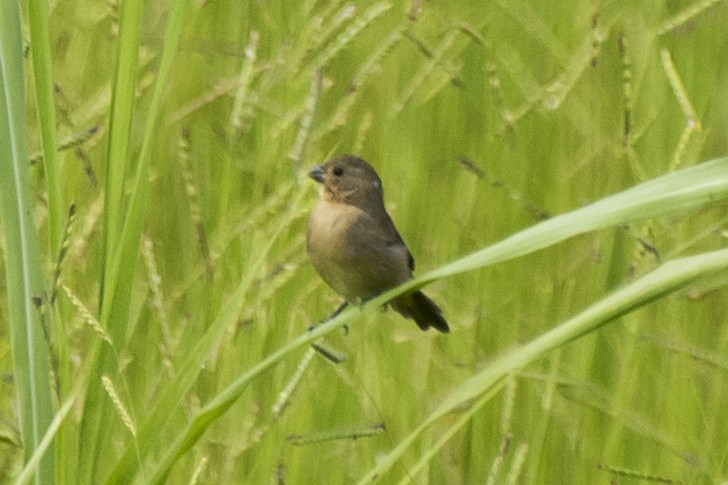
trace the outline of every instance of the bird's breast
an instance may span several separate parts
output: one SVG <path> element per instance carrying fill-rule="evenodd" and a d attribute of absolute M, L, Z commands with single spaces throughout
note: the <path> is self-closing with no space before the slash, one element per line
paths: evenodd
<path fill-rule="evenodd" d="M 356 229 L 355 225 L 361 220 L 363 213 L 360 209 L 350 205 L 333 203 L 321 200 L 312 213 L 308 223 L 307 234 L 307 246 L 313 262 L 320 274 L 324 267 L 345 264 L 346 260 L 354 256 L 355 249 L 352 245 Z"/>
<path fill-rule="evenodd" d="M 338 293 L 350 301 L 369 298 L 410 278 L 410 273 L 406 262 L 408 253 L 403 244 L 389 244 L 390 238 L 375 219 L 356 206 L 320 200 L 310 216 L 307 231 L 307 247 L 312 263 L 323 279 Z"/>

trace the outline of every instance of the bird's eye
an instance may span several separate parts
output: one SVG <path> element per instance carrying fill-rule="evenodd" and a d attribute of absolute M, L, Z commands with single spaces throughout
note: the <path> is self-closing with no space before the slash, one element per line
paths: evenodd
<path fill-rule="evenodd" d="M 340 176 L 342 175 L 344 171 L 342 167 L 338 166 L 337 166 L 333 168 L 333 174 L 336 176 Z"/>

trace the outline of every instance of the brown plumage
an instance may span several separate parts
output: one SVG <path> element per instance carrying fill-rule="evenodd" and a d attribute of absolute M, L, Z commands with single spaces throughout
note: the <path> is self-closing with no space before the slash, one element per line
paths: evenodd
<path fill-rule="evenodd" d="M 309 173 L 310 177 L 321 184 L 320 199 L 309 219 L 307 231 L 307 249 L 315 268 L 324 281 L 349 302 L 360 300 L 365 301 L 411 279 L 414 268 L 414 260 L 394 225 L 384 206 L 382 183 L 374 169 L 364 160 L 352 155 L 344 155 L 335 158 L 323 165 L 314 167 Z M 431 327 L 443 332 L 449 332 L 449 327 L 439 307 L 419 290 L 399 296 L 391 302 L 392 308 L 407 318 L 412 318 L 423 331 Z"/>

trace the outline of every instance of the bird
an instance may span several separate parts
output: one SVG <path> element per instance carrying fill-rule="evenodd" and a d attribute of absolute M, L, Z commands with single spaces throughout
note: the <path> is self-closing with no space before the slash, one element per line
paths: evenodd
<path fill-rule="evenodd" d="M 307 175 L 321 185 L 318 200 L 309 217 L 306 233 L 306 246 L 311 261 L 318 274 L 333 290 L 346 300 L 332 316 L 336 315 L 350 303 L 364 302 L 413 278 L 414 259 L 385 208 L 382 181 L 372 166 L 360 157 L 353 155 L 339 155 L 321 165 L 314 166 Z M 444 333 L 449 332 L 449 327 L 439 306 L 421 291 L 413 290 L 397 297 L 390 302 L 391 307 L 406 318 L 413 319 L 422 331 L 432 328 Z"/>

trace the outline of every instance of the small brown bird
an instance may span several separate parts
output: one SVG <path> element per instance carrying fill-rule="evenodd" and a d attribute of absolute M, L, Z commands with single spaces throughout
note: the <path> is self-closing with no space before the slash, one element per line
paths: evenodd
<path fill-rule="evenodd" d="M 415 261 L 394 225 L 384 206 L 382 182 L 374 169 L 364 160 L 352 155 L 341 155 L 309 171 L 310 177 L 321 184 L 320 199 L 309 218 L 307 232 L 307 249 L 315 268 L 324 281 L 347 301 L 337 312 L 349 303 L 359 300 L 365 301 L 411 279 Z M 449 327 L 439 307 L 419 290 L 396 297 L 391 303 L 393 309 L 407 318 L 412 318 L 423 331 L 431 327 L 443 332 L 449 332 Z"/>

